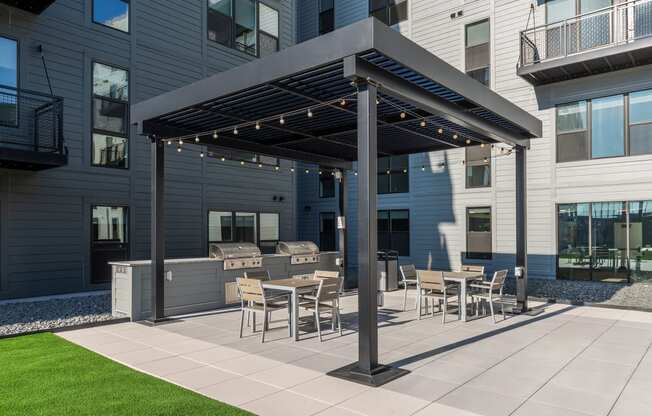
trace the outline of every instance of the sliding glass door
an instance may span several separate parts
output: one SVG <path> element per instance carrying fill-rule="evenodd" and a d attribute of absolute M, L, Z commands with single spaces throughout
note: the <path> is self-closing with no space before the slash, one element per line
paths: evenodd
<path fill-rule="evenodd" d="M 638 201 L 629 203 L 629 265 L 631 272 L 631 279 L 633 282 L 646 281 L 652 281 L 652 201 Z"/>
<path fill-rule="evenodd" d="M 602 202 L 592 204 L 591 230 L 592 263 L 593 273 L 592 280 L 608 282 L 628 282 L 627 255 L 627 224 L 625 202 Z"/>
<path fill-rule="evenodd" d="M 589 241 L 590 218 L 589 211 L 589 204 L 563 204 L 558 206 L 558 276 L 560 279 L 575 280 L 591 280 L 591 261 Z"/>

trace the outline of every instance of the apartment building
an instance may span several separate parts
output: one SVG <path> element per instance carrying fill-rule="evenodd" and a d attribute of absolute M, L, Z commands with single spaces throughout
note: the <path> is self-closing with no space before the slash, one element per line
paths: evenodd
<path fill-rule="evenodd" d="M 470 76 L 469 82 L 481 82 L 542 120 L 544 128 L 544 139 L 533 141 L 528 156 L 528 265 L 530 278 L 626 283 L 652 279 L 652 65 L 652 1 L 580 0 L 455 0 L 443 2 L 426 0 L 376 1 L 311 0 L 299 3 L 298 41 L 303 41 L 371 15 L 376 17 Z M 478 147 L 379 160 L 379 248 L 398 251 L 401 262 L 453 270 L 463 263 L 484 264 L 489 270 L 513 266 L 515 249 L 514 178 L 515 158 L 507 147 Z M 335 183 L 323 168 L 307 166 L 315 174 L 298 177 L 299 236 L 330 246 L 335 245 L 335 214 L 339 198 Z M 349 202 L 349 228 L 355 227 L 355 203 Z M 356 200 L 355 181 L 350 181 L 350 201 Z M 355 250 L 356 238 L 349 238 L 349 248 Z"/>
<path fill-rule="evenodd" d="M 295 0 L 137 0 L 42 0 L 22 2 L 0 0 L 0 299 L 110 288 L 107 260 L 149 258 L 150 176 L 148 140 L 135 134 L 129 122 L 129 105 L 295 44 Z M 268 248 L 277 239 L 296 239 L 296 185 L 290 162 L 261 158 L 253 154 L 210 153 L 178 143 L 170 143 L 166 175 L 167 257 L 206 257 L 208 241 L 254 241 Z"/>

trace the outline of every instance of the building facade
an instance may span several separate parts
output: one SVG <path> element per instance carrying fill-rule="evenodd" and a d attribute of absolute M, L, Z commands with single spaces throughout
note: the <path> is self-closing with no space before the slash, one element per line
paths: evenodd
<path fill-rule="evenodd" d="M 652 84 L 651 69 L 652 1 L 629 1 L 550 0 L 537 2 L 505 0 L 459 0 L 436 2 L 425 0 L 369 1 L 310 0 L 299 3 L 298 41 L 304 41 L 372 14 L 476 80 L 543 120 L 544 138 L 533 141 L 528 156 L 528 269 L 531 278 L 558 279 L 627 283 L 652 279 Z M 469 150 L 459 149 L 379 162 L 379 248 L 399 251 L 401 262 L 439 269 L 456 269 L 463 263 L 483 264 L 490 270 L 513 267 L 515 250 L 514 179 L 515 158 L 507 148 L 478 147 Z M 330 242 L 334 231 L 331 219 L 337 207 L 337 192 L 323 192 L 325 179 L 318 175 L 299 177 L 298 211 L 304 213 L 298 223 L 300 238 Z M 355 228 L 355 180 L 350 180 L 348 225 Z M 355 250 L 356 238 L 349 238 L 349 248 Z"/>
<path fill-rule="evenodd" d="M 19 9 L 12 0 L 0 5 L 0 157 L 3 168 L 0 173 L 0 299 L 83 291 L 109 288 L 107 259 L 149 259 L 150 173 L 148 140 L 133 133 L 129 121 L 129 105 L 295 44 L 295 0 L 253 0 L 241 1 L 193 0 L 140 1 L 116 0 L 61 0 L 21 2 L 27 10 Z M 263 243 L 280 239 L 295 239 L 295 176 L 288 161 L 253 159 L 256 155 L 204 154 L 201 149 L 172 143 L 168 148 L 166 204 L 168 257 L 198 257 L 207 255 L 208 241 L 254 241 Z M 41 110 L 61 102 L 63 107 L 61 115 Z M 56 144 L 35 144 L 48 138 Z M 59 136 L 64 138 L 61 150 L 57 148 Z"/>

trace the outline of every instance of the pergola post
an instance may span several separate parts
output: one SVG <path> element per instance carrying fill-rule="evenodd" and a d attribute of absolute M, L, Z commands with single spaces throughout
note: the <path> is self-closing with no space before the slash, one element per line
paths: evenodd
<path fill-rule="evenodd" d="M 165 148 L 163 142 L 153 137 L 151 139 L 151 172 L 151 322 L 156 323 L 164 318 L 164 284 L 165 278 L 164 274 L 165 238 L 164 188 L 165 182 L 164 168 L 165 160 Z"/>
<path fill-rule="evenodd" d="M 342 276 L 346 277 L 348 260 L 348 253 L 346 227 L 347 229 L 346 218 L 346 213 L 348 209 L 348 199 L 346 191 L 346 178 L 344 170 L 337 170 L 337 178 L 339 182 L 338 197 L 338 218 L 337 222 L 338 234 L 338 246 L 340 254 L 340 269 Z"/>
<path fill-rule="evenodd" d="M 515 146 L 516 162 L 515 176 L 516 190 L 516 274 L 517 305 L 514 312 L 519 313 L 526 313 L 528 309 L 527 280 L 528 279 L 527 264 L 527 166 L 526 162 L 527 156 L 527 148 L 523 146 Z"/>
<path fill-rule="evenodd" d="M 331 372 L 331 375 L 371 386 L 379 386 L 408 373 L 408 371 L 378 364 L 378 289 L 377 266 L 377 157 L 378 153 L 377 140 L 377 87 L 370 82 L 358 82 L 357 109 L 358 217 L 357 233 L 358 243 L 358 302 L 359 338 L 358 343 L 359 355 L 358 362 Z"/>

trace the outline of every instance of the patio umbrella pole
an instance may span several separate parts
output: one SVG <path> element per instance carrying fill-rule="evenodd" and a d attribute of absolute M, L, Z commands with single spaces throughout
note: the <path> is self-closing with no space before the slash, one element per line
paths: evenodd
<path fill-rule="evenodd" d="M 367 385 L 377 387 L 408 373 L 406 370 L 378 364 L 378 309 L 377 249 L 377 103 L 377 87 L 369 82 L 358 82 L 357 120 L 358 162 L 358 305 L 359 327 L 359 357 L 358 362 L 330 372 L 329 375 Z"/>

